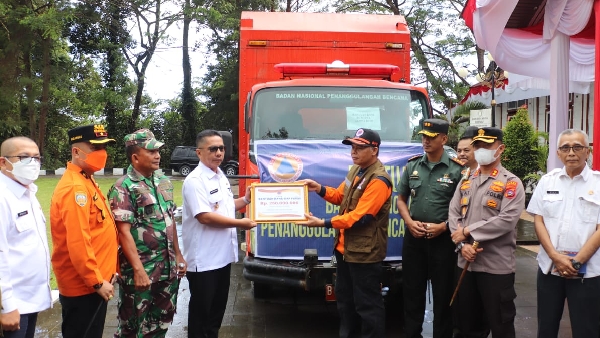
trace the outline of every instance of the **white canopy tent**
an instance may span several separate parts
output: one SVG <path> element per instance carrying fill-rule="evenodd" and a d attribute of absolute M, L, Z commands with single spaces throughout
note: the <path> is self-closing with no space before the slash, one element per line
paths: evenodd
<path fill-rule="evenodd" d="M 594 38 L 597 28 L 593 21 L 600 11 L 597 7 L 594 12 L 594 0 L 546 0 L 545 5 L 529 10 L 532 24 L 543 15 L 543 26 L 541 31 L 533 25 L 527 29 L 519 28 L 505 28 L 520 0 L 468 0 L 462 17 L 472 29 L 479 47 L 492 53 L 497 64 L 503 69 L 512 74 L 521 74 L 526 76 L 510 81 L 511 85 L 542 89 L 549 88 L 552 103 L 550 107 L 550 154 L 548 162 L 548 170 L 563 166 L 555 155 L 557 137 L 560 132 L 568 127 L 568 92 L 589 93 L 590 87 L 595 89 L 595 97 L 599 97 L 598 88 L 594 88 L 596 51 Z M 599 131 L 594 133 L 594 144 L 600 144 L 600 122 L 599 118 L 594 120 L 594 129 Z M 600 109 L 596 106 L 595 114 L 600 114 Z M 600 105 L 600 100 L 596 100 L 594 105 Z M 595 160 L 594 165 L 600 164 L 600 160 Z M 598 150 L 594 155 L 600 157 Z"/>

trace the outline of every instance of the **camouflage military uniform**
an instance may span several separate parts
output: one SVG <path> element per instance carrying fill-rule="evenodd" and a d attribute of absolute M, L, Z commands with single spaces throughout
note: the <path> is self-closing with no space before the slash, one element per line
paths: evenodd
<path fill-rule="evenodd" d="M 174 213 L 176 206 L 173 200 L 173 185 L 166 176 L 153 173 L 151 177 L 145 177 L 130 165 L 125 176 L 121 177 L 110 189 L 108 196 L 116 222 L 131 223 L 131 234 L 136 245 L 138 254 L 151 283 L 150 290 L 135 290 L 133 269 L 124 254 L 120 253 L 120 265 L 122 280 L 119 295 L 119 327 L 115 337 L 164 337 L 175 312 L 179 282 L 177 275 L 174 245 Z"/>

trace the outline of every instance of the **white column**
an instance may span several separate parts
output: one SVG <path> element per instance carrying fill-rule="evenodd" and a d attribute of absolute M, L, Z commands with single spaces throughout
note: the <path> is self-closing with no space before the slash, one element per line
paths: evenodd
<path fill-rule="evenodd" d="M 556 29 L 551 42 L 551 56 L 550 79 L 550 114 L 549 137 L 549 156 L 547 164 L 547 172 L 563 166 L 556 154 L 557 148 L 557 138 L 560 133 L 568 127 L 568 101 L 569 79 L 569 65 L 570 43 L 570 37 Z"/>

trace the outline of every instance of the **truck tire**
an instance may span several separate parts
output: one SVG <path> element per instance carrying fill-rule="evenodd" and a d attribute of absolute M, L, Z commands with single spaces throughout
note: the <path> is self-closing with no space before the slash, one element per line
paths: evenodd
<path fill-rule="evenodd" d="M 225 175 L 228 176 L 232 176 L 237 175 L 237 171 L 235 167 L 231 165 L 227 165 L 225 168 Z"/>
<path fill-rule="evenodd" d="M 253 286 L 253 295 L 255 299 L 265 299 L 269 297 L 271 289 L 270 285 L 254 281 L 252 282 Z"/>
<path fill-rule="evenodd" d="M 179 173 L 183 176 L 188 176 L 191 171 L 191 167 L 187 165 L 183 165 L 178 169 Z"/>

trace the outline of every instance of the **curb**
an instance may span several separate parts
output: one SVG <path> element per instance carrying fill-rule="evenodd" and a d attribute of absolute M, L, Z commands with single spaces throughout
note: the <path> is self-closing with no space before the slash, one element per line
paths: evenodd
<path fill-rule="evenodd" d="M 126 171 L 125 168 L 105 168 L 94 173 L 94 176 L 120 176 L 124 175 Z M 54 170 L 40 170 L 39 176 L 48 176 L 57 175 L 62 176 L 67 168 L 62 167 Z M 184 177 L 177 172 L 171 169 L 158 169 L 157 171 L 162 173 L 167 176 L 179 176 Z"/>

